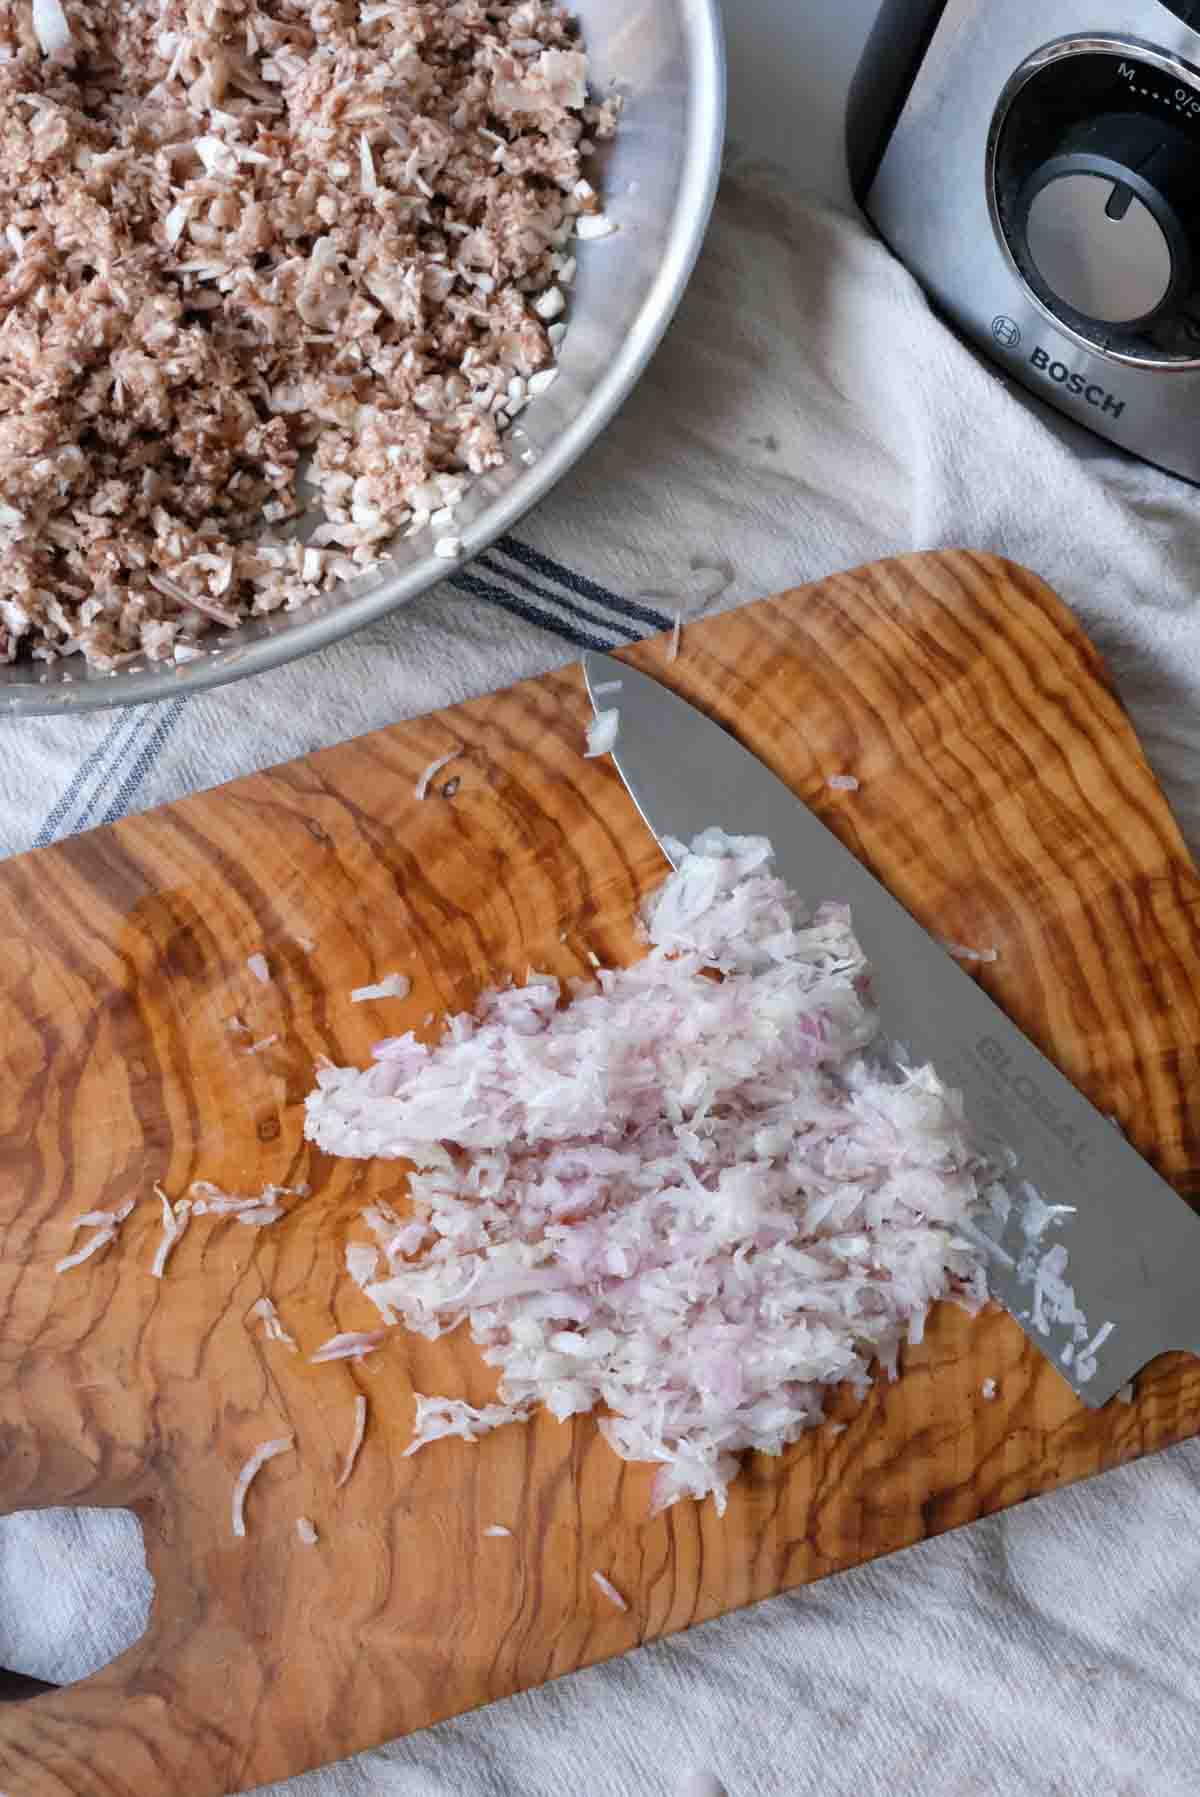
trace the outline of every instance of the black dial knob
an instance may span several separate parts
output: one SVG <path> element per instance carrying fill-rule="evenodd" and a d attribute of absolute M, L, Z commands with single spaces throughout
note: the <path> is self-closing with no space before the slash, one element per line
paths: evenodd
<path fill-rule="evenodd" d="M 1193 269 L 1187 222 L 1195 204 L 1195 150 L 1188 137 L 1158 118 L 1112 113 L 1071 126 L 1023 184 L 1013 214 L 1014 251 L 1030 284 L 1051 309 L 1103 326 L 1141 329 L 1171 309 L 1191 287 Z"/>

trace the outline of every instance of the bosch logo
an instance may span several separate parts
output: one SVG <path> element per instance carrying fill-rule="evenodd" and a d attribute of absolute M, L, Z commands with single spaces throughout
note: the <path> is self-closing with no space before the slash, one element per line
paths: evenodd
<path fill-rule="evenodd" d="M 1070 370 L 1064 362 L 1053 359 L 1041 346 L 1034 346 L 1029 358 L 1030 365 L 1046 379 L 1085 401 L 1103 414 L 1115 419 L 1120 418 L 1125 409 L 1125 401 L 1117 398 L 1098 383 L 1090 382 L 1084 374 Z"/>
<path fill-rule="evenodd" d="M 991 333 L 994 340 L 1004 348 L 1013 349 L 1021 344 L 1021 331 L 1015 321 L 1005 315 L 997 315 L 991 322 Z"/>
<path fill-rule="evenodd" d="M 1090 1149 L 1089 1143 L 1079 1137 L 1076 1131 L 1028 1075 L 1013 1070 L 1011 1053 L 997 1039 L 985 1036 L 976 1043 L 976 1054 L 990 1069 L 994 1077 L 1011 1095 L 1036 1116 L 1067 1151 L 1076 1166 L 1082 1168 L 1086 1165 Z"/>

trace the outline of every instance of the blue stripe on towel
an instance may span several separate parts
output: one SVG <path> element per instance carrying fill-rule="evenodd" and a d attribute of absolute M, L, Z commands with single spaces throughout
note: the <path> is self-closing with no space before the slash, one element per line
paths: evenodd
<path fill-rule="evenodd" d="M 83 810 L 70 822 L 69 833 L 76 834 L 88 827 L 98 811 L 107 804 L 114 786 L 123 768 L 135 752 L 139 751 L 149 732 L 154 717 L 148 708 L 143 707 L 138 710 L 133 726 L 123 741 L 117 754 L 112 758 Z"/>
<path fill-rule="evenodd" d="M 515 585 L 527 593 L 561 607 L 587 624 L 604 630 L 617 631 L 630 640 L 636 640 L 644 634 L 638 626 L 622 617 L 599 617 L 517 569 L 509 568 L 489 559 L 486 553 L 476 559 L 475 566 L 482 566 L 496 579 Z"/>
<path fill-rule="evenodd" d="M 109 823 L 124 815 L 135 793 L 156 761 L 188 702 L 186 698 L 180 697 L 168 703 L 165 708 L 155 707 L 149 716 L 153 719 L 153 727 L 137 758 L 101 821 Z"/>
<path fill-rule="evenodd" d="M 449 584 L 464 594 L 496 605 L 527 622 L 548 630 L 580 647 L 606 651 L 615 646 L 611 636 L 606 639 L 583 630 L 529 603 L 520 597 L 463 569 L 449 577 Z M 601 628 L 605 628 L 582 612 L 578 614 Z M 562 609 L 568 609 L 564 600 Z"/>
<path fill-rule="evenodd" d="M 98 772 L 103 762 L 114 748 L 121 733 L 128 728 L 136 726 L 136 719 L 131 718 L 127 712 L 118 715 L 101 740 L 77 768 L 70 782 L 45 819 L 33 841 L 35 847 L 45 846 L 56 839 L 72 806 L 76 802 L 92 774 Z"/>
<path fill-rule="evenodd" d="M 558 582 L 576 595 L 637 620 L 655 630 L 665 630 L 673 623 L 673 616 L 624 598 L 512 537 L 505 535 L 493 547 L 509 558 L 545 578 Z"/>

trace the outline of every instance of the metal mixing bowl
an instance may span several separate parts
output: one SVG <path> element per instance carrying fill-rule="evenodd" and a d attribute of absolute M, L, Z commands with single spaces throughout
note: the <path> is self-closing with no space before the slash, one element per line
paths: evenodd
<path fill-rule="evenodd" d="M 593 80 L 602 91 L 613 81 L 626 98 L 619 132 L 604 150 L 597 179 L 606 210 L 620 228 L 614 236 L 579 245 L 577 278 L 556 383 L 521 415 L 519 447 L 534 452 L 532 466 L 519 459 L 477 480 L 456 515 L 465 560 L 484 549 L 548 492 L 596 437 L 637 381 L 681 298 L 704 235 L 718 176 L 724 124 L 724 66 L 718 0 L 569 0 L 582 24 Z M 161 700 L 260 672 L 315 650 L 391 611 L 447 576 L 447 562 L 432 553 L 432 540 L 423 533 L 397 546 L 381 569 L 291 613 L 279 613 L 205 640 L 213 645 L 203 657 L 184 665 L 138 662 L 109 675 L 90 671 L 77 655 L 52 664 L 22 662 L 0 668 L 0 714 L 42 714 Z"/>

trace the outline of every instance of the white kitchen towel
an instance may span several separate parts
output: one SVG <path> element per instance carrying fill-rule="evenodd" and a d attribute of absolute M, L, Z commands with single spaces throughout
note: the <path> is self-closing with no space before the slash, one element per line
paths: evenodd
<path fill-rule="evenodd" d="M 200 698 L 95 718 L 0 722 L 0 848 L 11 852 L 550 667 L 588 643 L 617 644 L 665 623 L 679 603 L 690 618 L 890 552 L 961 545 L 1004 552 L 1043 574 L 1074 607 L 1104 650 L 1193 847 L 1200 846 L 1200 633 L 1195 605 L 1200 549 L 1194 490 L 1114 452 L 1010 388 L 936 320 L 912 280 L 857 222 L 795 198 L 775 171 L 732 158 L 704 254 L 673 329 L 621 416 L 543 507 L 504 542 L 404 612 L 304 662 Z M 1200 1450 L 1185 1447 L 1139 1466 L 435 1730 L 283 1788 L 293 1797 L 678 1797 L 691 1767 L 720 1774 L 731 1797 L 920 1793 L 925 1797 L 1178 1797 L 1200 1790 Z M 0 1521 L 0 1664 L 65 1682 L 102 1663 L 137 1635 L 148 1594 L 132 1519 L 51 1513 Z"/>

